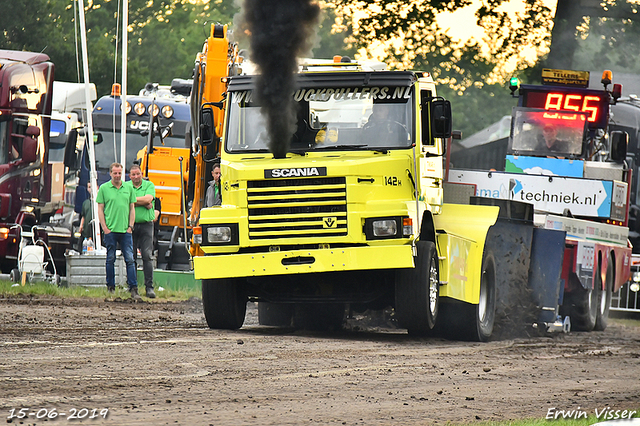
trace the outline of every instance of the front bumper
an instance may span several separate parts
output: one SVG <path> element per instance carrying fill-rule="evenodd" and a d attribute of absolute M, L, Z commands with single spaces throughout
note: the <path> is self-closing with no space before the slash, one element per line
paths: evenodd
<path fill-rule="evenodd" d="M 301 250 L 261 253 L 196 256 L 194 260 L 195 279 L 211 279 L 262 276 L 343 271 L 406 268 L 414 267 L 412 246 L 407 244 L 396 246 L 333 248 L 325 249 Z"/>

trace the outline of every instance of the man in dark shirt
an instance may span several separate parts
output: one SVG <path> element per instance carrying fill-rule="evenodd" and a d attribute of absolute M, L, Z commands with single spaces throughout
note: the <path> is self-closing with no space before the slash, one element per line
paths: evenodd
<path fill-rule="evenodd" d="M 572 153 L 572 150 L 569 141 L 557 139 L 557 127 L 550 125 L 546 125 L 542 130 L 541 146 L 541 150 L 556 153 Z"/>

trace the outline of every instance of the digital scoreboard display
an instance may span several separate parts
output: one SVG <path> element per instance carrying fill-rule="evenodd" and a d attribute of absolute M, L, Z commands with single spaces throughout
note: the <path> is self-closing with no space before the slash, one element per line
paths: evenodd
<path fill-rule="evenodd" d="M 609 94 L 605 91 L 577 88 L 570 88 L 547 86 L 529 86 L 523 85 L 520 89 L 523 107 L 542 109 L 552 111 L 572 111 L 586 113 L 589 129 L 605 129 L 608 123 L 609 111 Z"/>

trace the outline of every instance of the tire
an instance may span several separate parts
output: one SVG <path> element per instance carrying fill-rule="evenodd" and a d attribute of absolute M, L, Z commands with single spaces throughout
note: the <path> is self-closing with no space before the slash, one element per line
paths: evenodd
<path fill-rule="evenodd" d="M 291 304 L 287 304 L 264 302 L 258 302 L 258 321 L 260 325 L 270 326 L 285 327 L 291 326 L 293 315 L 294 306 Z"/>
<path fill-rule="evenodd" d="M 482 342 L 486 342 L 492 335 L 495 323 L 496 305 L 496 268 L 495 259 L 493 253 L 490 249 L 485 249 L 485 253 L 483 257 L 479 302 L 477 305 L 467 305 L 468 312 L 469 324 L 465 337 L 469 340 Z"/>
<path fill-rule="evenodd" d="M 293 325 L 295 328 L 313 331 L 335 331 L 341 329 L 345 315 L 345 304 L 337 303 L 304 303 L 295 305 L 293 320 Z"/>
<path fill-rule="evenodd" d="M 10 280 L 13 282 L 20 282 L 20 271 L 16 268 L 15 268 L 10 271 Z"/>
<path fill-rule="evenodd" d="M 244 285 L 243 281 L 236 279 L 211 279 L 202 281 L 202 299 L 205 318 L 210 329 L 223 329 L 232 330 L 239 329 L 243 324 L 246 312 L 247 297 L 244 291 Z"/>
<path fill-rule="evenodd" d="M 598 310 L 594 330 L 599 331 L 604 331 L 607 327 L 612 295 L 612 290 L 614 283 L 614 266 L 612 257 L 609 255 L 607 268 L 605 277 L 604 288 L 601 282 L 601 274 L 597 273 L 597 279 L 595 287 L 602 289 L 599 293 Z"/>
<path fill-rule="evenodd" d="M 429 335 L 436 325 L 438 317 L 439 305 L 439 262 L 435 244 L 430 241 L 417 241 L 417 255 L 415 259 L 415 267 L 411 269 L 399 269 L 396 275 L 395 292 L 395 308 L 400 328 L 406 328 L 411 335 Z"/>
<path fill-rule="evenodd" d="M 572 330 L 581 331 L 593 331 L 596 325 L 601 290 L 595 285 L 593 289 L 583 289 L 579 283 L 576 290 L 572 292 L 569 302 L 570 304 L 569 308 Z M 601 274 L 598 272 L 598 276 Z"/>

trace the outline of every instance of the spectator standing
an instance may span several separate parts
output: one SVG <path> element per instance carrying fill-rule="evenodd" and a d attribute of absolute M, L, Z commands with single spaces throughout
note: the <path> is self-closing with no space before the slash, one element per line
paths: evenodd
<path fill-rule="evenodd" d="M 221 199 L 220 182 L 221 172 L 220 165 L 217 163 L 214 165 L 211 173 L 213 178 L 209 183 L 209 187 L 207 188 L 205 202 L 205 207 L 210 207 L 218 205 L 221 205 Z"/>
<path fill-rule="evenodd" d="M 136 198 L 131 186 L 123 184 L 122 180 L 123 166 L 118 163 L 111 163 L 110 168 L 111 180 L 101 185 L 97 194 L 98 214 L 100 225 L 104 234 L 104 243 L 107 249 L 106 264 L 106 276 L 108 293 L 115 293 L 115 268 L 116 250 L 119 243 L 126 264 L 127 282 L 133 300 L 142 300 L 138 293 L 135 259 L 133 255 L 133 247 L 132 234 L 135 217 L 134 205 Z"/>
<path fill-rule="evenodd" d="M 130 181 L 124 184 L 131 187 L 136 197 L 135 206 L 135 223 L 132 234 L 133 240 L 133 252 L 135 258 L 139 249 L 142 257 L 144 278 L 147 297 L 152 298 L 156 297 L 153 286 L 153 246 L 154 230 L 155 210 L 154 206 L 155 194 L 155 186 L 151 181 L 143 180 L 141 170 L 139 165 L 135 164 L 130 167 L 129 177 Z"/>

